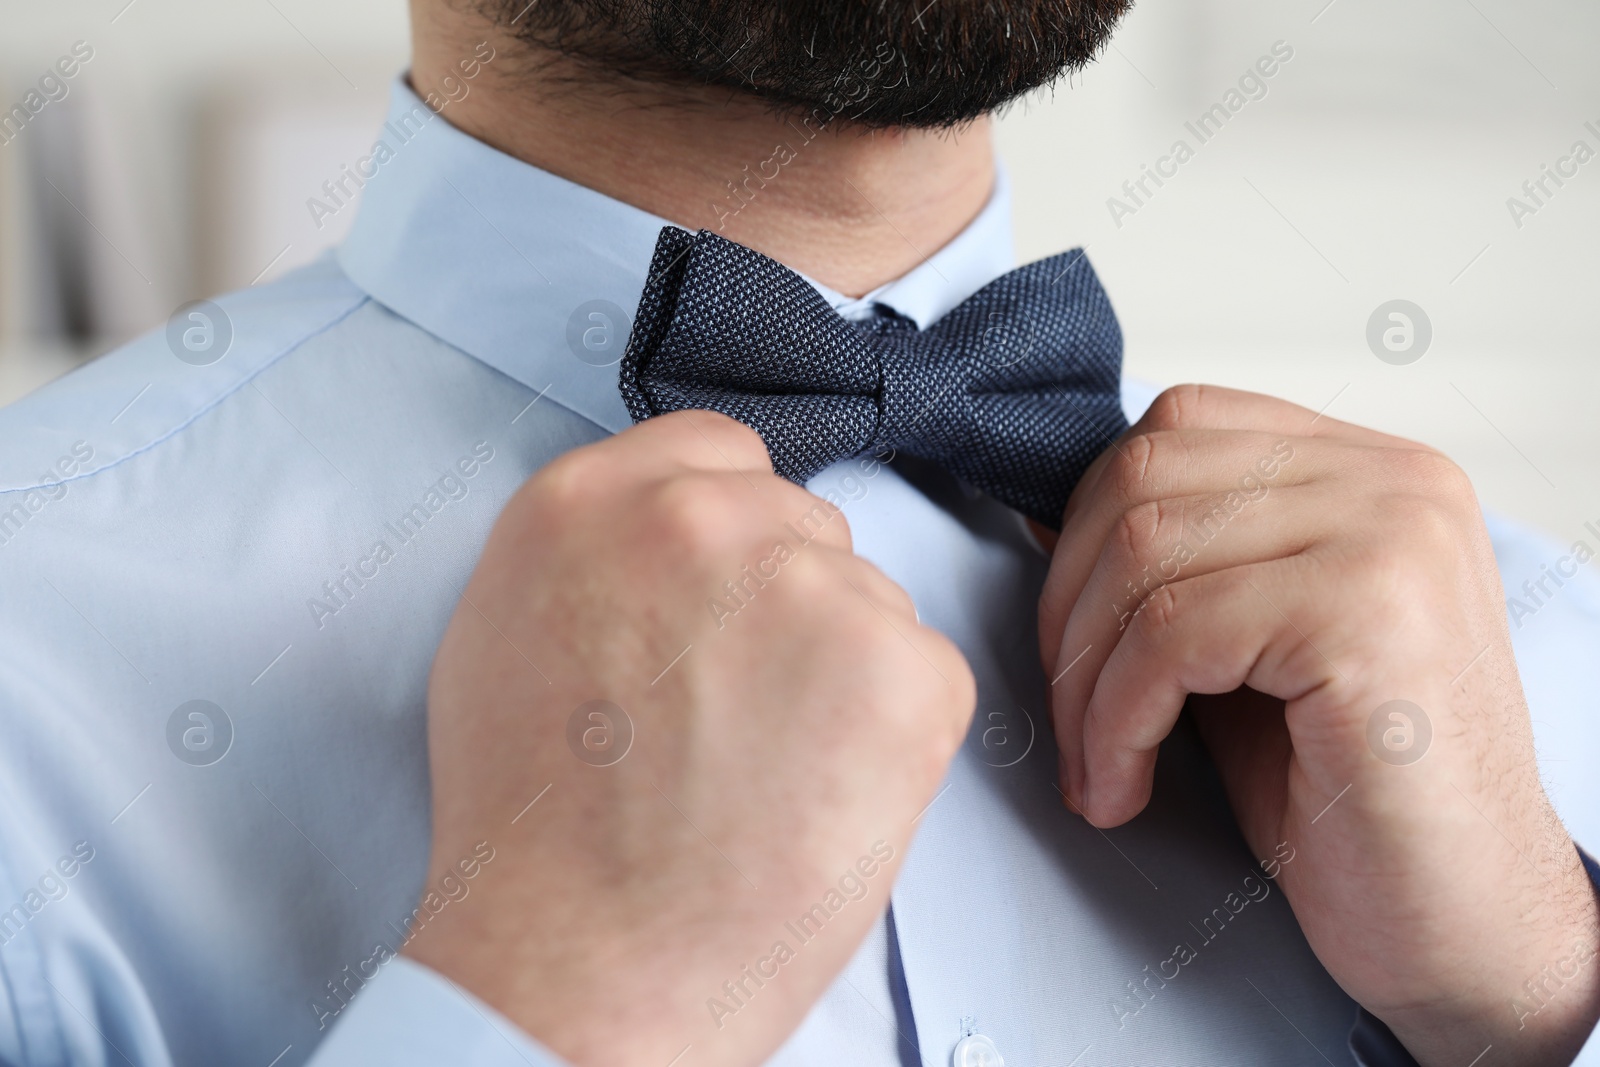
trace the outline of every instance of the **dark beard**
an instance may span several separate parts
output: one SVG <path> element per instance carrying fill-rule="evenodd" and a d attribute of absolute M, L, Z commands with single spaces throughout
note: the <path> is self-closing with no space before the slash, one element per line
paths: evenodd
<path fill-rule="evenodd" d="M 782 111 L 812 115 L 820 125 L 836 118 L 868 128 L 906 127 L 941 128 L 966 123 L 1063 74 L 1078 71 L 1096 56 L 1133 0 L 533 0 L 478 0 L 478 6 L 524 43 L 577 62 L 587 78 L 665 86 L 720 85 L 762 98 Z"/>

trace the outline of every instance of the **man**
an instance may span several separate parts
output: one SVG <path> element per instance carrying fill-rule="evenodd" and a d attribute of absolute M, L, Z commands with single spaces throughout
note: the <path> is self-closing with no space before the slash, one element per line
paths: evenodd
<path fill-rule="evenodd" d="M 271 286 L 220 299 L 0 414 L 6 533 L 0 682 L 8 818 L 0 829 L 5 991 L 0 1057 L 11 1064 L 731 1064 L 1569 1063 L 1600 1017 L 1596 901 L 1583 861 L 1541 789 L 1489 540 L 1465 478 L 1437 453 L 1268 398 L 1196 386 L 1125 400 L 1138 421 L 1119 435 L 1116 322 L 1081 255 L 1011 274 L 1006 191 L 987 140 L 989 111 L 1091 58 L 1126 5 L 1034 0 L 932 4 L 416 0 L 415 65 L 367 166 L 362 214 L 340 254 Z"/>

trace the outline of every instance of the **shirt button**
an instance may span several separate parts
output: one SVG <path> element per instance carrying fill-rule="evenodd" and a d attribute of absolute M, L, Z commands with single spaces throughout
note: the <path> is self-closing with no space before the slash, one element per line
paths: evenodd
<path fill-rule="evenodd" d="M 996 1046 L 990 1038 L 981 1034 L 972 1034 L 962 1039 L 955 1048 L 953 1055 L 953 1067 L 1004 1067 L 1004 1061 Z"/>

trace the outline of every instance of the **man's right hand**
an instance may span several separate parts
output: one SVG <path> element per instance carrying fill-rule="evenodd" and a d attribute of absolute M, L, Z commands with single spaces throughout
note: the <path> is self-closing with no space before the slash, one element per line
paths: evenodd
<path fill-rule="evenodd" d="M 930 801 L 968 728 L 976 687 L 962 655 L 945 637 L 920 625 L 907 593 L 854 554 L 844 515 L 773 472 L 760 437 L 734 420 L 700 411 L 662 416 L 552 462 L 523 487 L 500 516 L 434 661 L 428 701 L 434 820 L 431 886 L 485 840 L 496 852 L 465 898 L 440 910 L 406 952 L 471 991 L 575 1064 L 663 1067 L 686 1048 L 682 1066 L 759 1064 L 797 1027 L 881 915 L 916 817 Z"/>

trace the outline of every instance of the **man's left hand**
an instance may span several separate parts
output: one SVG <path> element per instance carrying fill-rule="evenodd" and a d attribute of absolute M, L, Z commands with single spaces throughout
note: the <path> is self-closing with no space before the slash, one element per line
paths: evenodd
<path fill-rule="evenodd" d="M 1568 1064 L 1600 1017 L 1600 925 L 1594 889 L 1540 782 L 1528 712 L 1514 661 L 1495 559 L 1472 487 L 1460 469 L 1433 449 L 1341 422 L 1269 397 L 1211 387 L 1171 389 L 1088 471 L 1069 501 L 1039 613 L 1067 802 L 1098 827 L 1119 826 L 1149 801 L 1158 747 L 1187 703 L 1219 768 L 1246 840 L 1258 856 L 1272 856 L 1284 842 L 1296 858 L 1277 877 L 1314 952 L 1348 994 L 1385 1021 L 1423 1065 L 1483 1063 Z"/>

